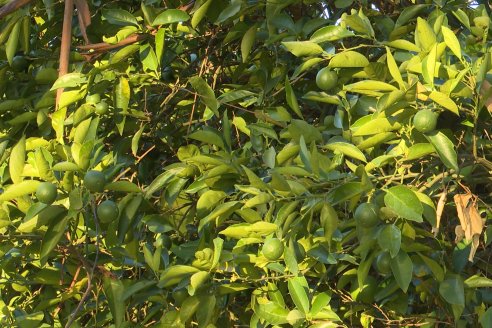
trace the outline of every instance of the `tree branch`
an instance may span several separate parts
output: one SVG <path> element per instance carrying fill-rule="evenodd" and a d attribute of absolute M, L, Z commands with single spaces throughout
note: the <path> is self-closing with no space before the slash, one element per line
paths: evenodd
<path fill-rule="evenodd" d="M 7 4 L 0 8 L 0 19 L 2 19 L 11 13 L 19 9 L 20 8 L 25 6 L 30 3 L 34 1 L 35 0 L 12 0 Z"/>
<path fill-rule="evenodd" d="M 59 77 L 60 77 L 68 73 L 71 42 L 72 31 L 71 31 L 73 11 L 74 11 L 74 5 L 73 0 L 65 0 L 65 6 L 63 22 L 62 33 L 61 45 L 60 49 L 59 68 Z M 58 108 L 60 97 L 63 92 L 63 88 L 57 89 L 56 104 L 56 108 Z"/>

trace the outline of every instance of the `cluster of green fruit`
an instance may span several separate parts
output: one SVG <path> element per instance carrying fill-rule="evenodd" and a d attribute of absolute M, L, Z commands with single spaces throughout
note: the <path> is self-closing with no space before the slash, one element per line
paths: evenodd
<path fill-rule="evenodd" d="M 103 192 L 106 183 L 106 179 L 103 173 L 99 171 L 91 170 L 86 173 L 83 180 L 85 188 L 90 192 L 97 193 Z M 109 223 L 117 219 L 119 215 L 119 210 L 115 202 L 109 200 L 105 200 L 98 205 L 97 210 L 97 214 L 98 218 L 101 223 Z M 45 204 L 50 205 L 57 199 L 58 195 L 57 186 L 50 182 L 41 182 L 36 191 L 36 196 L 39 201 Z"/>
<path fill-rule="evenodd" d="M 358 226 L 365 229 L 371 229 L 377 226 L 381 221 L 378 207 L 372 203 L 361 203 L 356 209 L 354 214 L 354 218 Z M 379 253 L 375 260 L 374 265 L 375 269 L 381 274 L 385 275 L 391 273 L 391 267 L 390 263 L 391 259 L 389 252 L 385 251 Z"/>
<path fill-rule="evenodd" d="M 96 94 L 91 94 L 86 97 L 86 103 L 95 107 L 95 113 L 99 115 L 103 115 L 107 113 L 109 109 L 109 105 L 108 104 L 105 100 L 101 100 L 101 98 L 100 94 L 94 93 Z"/>

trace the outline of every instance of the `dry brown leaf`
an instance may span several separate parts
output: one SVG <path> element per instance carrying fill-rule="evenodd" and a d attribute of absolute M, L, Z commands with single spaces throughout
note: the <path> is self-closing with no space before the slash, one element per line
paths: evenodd
<path fill-rule="evenodd" d="M 436 237 L 440 227 L 440 223 L 442 215 L 447 198 L 447 190 L 444 190 L 441 194 L 441 195 L 437 204 L 436 211 L 436 226 L 432 228 L 432 232 L 434 233 L 434 237 L 435 235 Z"/>
<path fill-rule="evenodd" d="M 453 197 L 456 205 L 457 213 L 460 223 L 460 225 L 455 228 L 456 236 L 456 242 L 458 242 L 464 237 L 466 241 L 472 241 L 471 249 L 469 257 L 469 261 L 473 261 L 473 259 L 479 244 L 479 238 L 482 232 L 484 225 L 477 208 L 476 201 L 476 196 L 468 192 L 465 194 L 457 194 Z"/>

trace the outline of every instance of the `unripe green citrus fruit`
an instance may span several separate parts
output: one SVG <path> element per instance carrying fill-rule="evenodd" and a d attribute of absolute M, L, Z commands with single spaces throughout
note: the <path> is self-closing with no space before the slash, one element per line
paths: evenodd
<path fill-rule="evenodd" d="M 277 238 L 273 238 L 266 240 L 263 246 L 262 251 L 263 255 L 269 260 L 270 260 L 274 261 L 279 259 L 283 254 L 284 250 L 284 246 L 282 242 Z"/>
<path fill-rule="evenodd" d="M 13 57 L 12 62 L 12 68 L 15 72 L 19 72 L 24 71 L 26 70 L 29 64 L 28 60 L 23 56 L 19 56 L 21 55 Z"/>
<path fill-rule="evenodd" d="M 99 204 L 98 208 L 97 209 L 97 215 L 99 219 L 100 222 L 105 223 L 109 223 L 117 219 L 119 214 L 119 210 L 117 206 L 114 202 L 110 200 L 106 200 Z"/>
<path fill-rule="evenodd" d="M 91 170 L 86 173 L 84 177 L 84 184 L 87 189 L 92 192 L 100 192 L 104 191 L 104 187 L 106 183 L 106 179 L 103 173 L 99 171 Z"/>
<path fill-rule="evenodd" d="M 94 105 L 100 102 L 101 99 L 99 94 L 96 93 L 96 94 L 87 95 L 86 98 L 86 103 L 89 104 L 94 104 Z"/>
<path fill-rule="evenodd" d="M 102 115 L 108 112 L 109 106 L 105 101 L 101 101 L 95 105 L 95 110 L 96 114 L 101 115 Z"/>
<path fill-rule="evenodd" d="M 316 83 L 318 87 L 322 90 L 326 91 L 331 89 L 335 87 L 337 85 L 338 81 L 338 77 L 336 73 L 328 68 L 329 67 L 325 67 L 318 72 L 316 78 Z"/>
<path fill-rule="evenodd" d="M 423 133 L 431 132 L 431 131 L 435 130 L 437 123 L 438 114 L 435 113 L 428 109 L 418 111 L 415 115 L 413 119 L 413 124 L 415 128 L 419 131 Z"/>
<path fill-rule="evenodd" d="M 355 221 L 356 219 L 357 224 L 364 228 L 370 228 L 375 226 L 380 221 L 377 207 L 371 203 L 361 203 L 356 209 L 354 215 Z"/>
<path fill-rule="evenodd" d="M 51 204 L 56 200 L 57 196 L 57 187 L 53 183 L 47 182 L 42 182 L 38 187 L 36 191 L 36 196 L 40 202 L 47 204 Z"/>
<path fill-rule="evenodd" d="M 378 272 L 383 275 L 391 273 L 391 258 L 389 253 L 387 252 L 381 252 L 376 258 L 375 263 L 375 267 Z"/>

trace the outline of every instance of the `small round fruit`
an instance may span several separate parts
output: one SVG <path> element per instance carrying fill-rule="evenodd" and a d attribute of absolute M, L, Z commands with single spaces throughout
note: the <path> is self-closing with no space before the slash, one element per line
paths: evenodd
<path fill-rule="evenodd" d="M 89 104 L 94 104 L 94 105 L 100 102 L 101 100 L 101 99 L 100 95 L 96 93 L 97 94 L 93 94 L 86 96 L 86 103 Z"/>
<path fill-rule="evenodd" d="M 15 72 L 19 72 L 24 71 L 26 70 L 29 64 L 28 60 L 23 56 L 17 55 L 19 56 L 14 56 L 12 60 L 12 68 Z"/>
<path fill-rule="evenodd" d="M 437 123 L 438 114 L 435 113 L 428 109 L 418 111 L 415 115 L 413 119 L 413 124 L 415 128 L 419 131 L 423 133 L 427 133 L 432 131 L 435 130 Z"/>
<path fill-rule="evenodd" d="M 361 227 L 366 228 L 371 228 L 378 224 L 380 220 L 376 206 L 371 203 L 362 203 L 355 209 L 354 217 L 356 221 Z"/>
<path fill-rule="evenodd" d="M 109 106 L 105 101 L 101 101 L 95 105 L 95 113 L 99 115 L 102 115 L 108 112 Z"/>
<path fill-rule="evenodd" d="M 335 87 L 336 86 L 338 82 L 338 78 L 337 74 L 333 71 L 332 71 L 327 67 L 325 67 L 318 72 L 316 78 L 316 83 L 318 87 L 322 90 L 326 91 L 331 89 Z"/>
<path fill-rule="evenodd" d="M 172 292 L 172 296 L 175 301 L 177 306 L 180 306 L 188 296 L 188 292 L 184 289 L 179 289 Z"/>
<path fill-rule="evenodd" d="M 385 275 L 391 273 L 391 258 L 389 253 L 387 252 L 382 252 L 376 257 L 375 264 L 375 268 L 380 274 Z"/>
<path fill-rule="evenodd" d="M 99 171 L 91 170 L 86 173 L 84 177 L 84 184 L 87 189 L 92 192 L 100 192 L 104 191 L 104 187 L 106 183 L 106 179 L 103 173 Z"/>
<path fill-rule="evenodd" d="M 109 223 L 117 219 L 119 214 L 119 210 L 117 206 L 114 202 L 110 200 L 106 200 L 99 204 L 98 208 L 97 209 L 97 214 L 100 222 L 105 223 Z"/>
<path fill-rule="evenodd" d="M 279 259 L 283 254 L 284 250 L 284 246 L 282 242 L 277 238 L 272 238 L 267 240 L 266 240 L 263 246 L 262 251 L 263 255 L 269 260 L 274 261 Z"/>
<path fill-rule="evenodd" d="M 45 204 L 51 204 L 56 200 L 57 196 L 57 187 L 53 183 L 47 182 L 41 182 L 36 191 L 36 196 L 40 202 L 44 203 Z"/>

